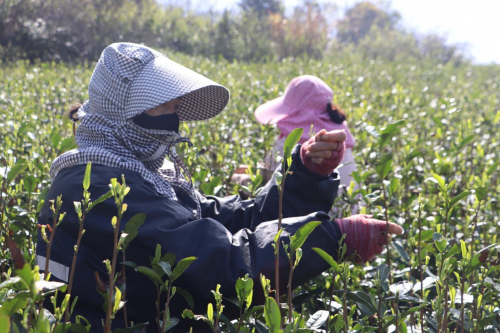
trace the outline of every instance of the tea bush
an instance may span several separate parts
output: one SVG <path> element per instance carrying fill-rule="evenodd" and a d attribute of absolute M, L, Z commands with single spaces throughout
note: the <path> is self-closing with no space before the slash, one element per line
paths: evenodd
<path fill-rule="evenodd" d="M 351 204 L 360 201 L 361 212 L 399 223 L 406 233 L 392 241 L 386 252 L 367 265 L 355 265 L 345 261 L 336 262 L 318 248 L 317 253 L 330 263 L 332 269 L 294 291 L 292 321 L 288 320 L 288 299 L 281 298 L 282 315 L 267 280 L 274 277 L 242 277 L 236 285 L 241 318 L 231 322 L 223 314 L 224 299 L 217 288 L 213 305 L 209 303 L 206 314 L 194 314 L 186 309 L 184 316 L 205 321 L 215 331 L 220 324 L 223 331 L 266 332 L 346 331 L 359 332 L 500 332 L 500 255 L 499 186 L 500 66 L 442 65 L 431 61 L 384 63 L 345 53 L 334 59 L 308 60 L 288 58 L 276 63 L 258 64 L 218 61 L 173 54 L 174 60 L 228 87 L 232 98 L 226 110 L 214 119 L 202 122 L 183 123 L 180 130 L 194 142 L 194 148 L 180 147 L 179 151 L 192 173 L 197 186 L 207 194 L 225 195 L 238 193 L 239 188 L 229 180 L 233 170 L 240 164 L 251 165 L 255 174 L 258 164 L 269 151 L 277 132 L 274 128 L 257 124 L 252 113 L 258 105 L 279 95 L 290 79 L 301 74 L 316 74 L 334 89 L 334 102 L 347 111 L 350 128 L 358 142 L 354 150 L 358 164 L 357 181 L 336 200 L 345 215 L 350 215 Z M 67 296 L 54 315 L 40 309 L 41 298 L 66 291 L 66 285 L 42 280 L 35 265 L 37 218 L 50 183 L 48 172 L 52 159 L 74 147 L 72 123 L 64 116 L 70 102 L 84 102 L 93 64 L 19 63 L 0 66 L 0 75 L 5 78 L 0 84 L 0 173 L 1 177 L 0 224 L 1 236 L 0 331 L 64 332 L 70 328 L 74 331 L 88 331 L 84 318 L 66 325 L 63 316 L 71 311 L 74 300 Z M 151 275 L 158 287 L 171 278 L 173 263 L 159 257 L 152 265 L 153 269 L 141 268 L 143 274 L 162 274 L 158 279 Z M 264 306 L 251 304 L 251 285 L 261 283 L 268 297 Z M 169 318 L 167 309 L 159 309 L 165 330 L 172 327 L 177 319 Z M 117 180 L 113 184 L 118 207 L 127 201 Z M 111 312 L 122 311 L 121 295 L 108 308 Z M 117 264 L 109 262 L 110 273 Z"/>

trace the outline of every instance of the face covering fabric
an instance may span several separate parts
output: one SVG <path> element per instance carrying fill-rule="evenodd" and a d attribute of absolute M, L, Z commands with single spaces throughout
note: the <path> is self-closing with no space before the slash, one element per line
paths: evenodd
<path fill-rule="evenodd" d="M 145 129 L 169 131 L 178 133 L 180 125 L 180 121 L 179 117 L 177 113 L 160 115 L 158 116 L 151 116 L 145 113 L 140 113 L 142 114 L 136 116 L 132 119 L 135 124 Z"/>

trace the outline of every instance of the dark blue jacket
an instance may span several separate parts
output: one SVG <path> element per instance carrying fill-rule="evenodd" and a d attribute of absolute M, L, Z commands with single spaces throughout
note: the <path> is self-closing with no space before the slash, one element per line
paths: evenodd
<path fill-rule="evenodd" d="M 211 292 L 219 283 L 224 297 L 235 297 L 235 281 L 248 273 L 254 280 L 255 289 L 254 304 L 263 300 L 259 277 L 261 273 L 271 280 L 274 288 L 274 267 L 273 238 L 277 231 L 278 205 L 278 190 L 274 178 L 267 184 L 256 198 L 242 201 L 237 195 L 224 198 L 200 196 L 203 219 L 196 219 L 193 213 L 196 207 L 194 200 L 189 196 L 180 194 L 177 202 L 158 195 L 137 172 L 100 165 L 92 165 L 90 192 L 93 200 L 107 192 L 111 177 L 120 180 L 123 174 L 131 191 L 125 198 L 128 207 L 120 228 L 124 228 L 127 221 L 137 213 L 146 213 L 147 217 L 137 236 L 128 247 L 126 260 L 135 262 L 139 266 L 150 266 L 150 258 L 154 256 L 156 245 L 161 243 L 162 255 L 169 252 L 176 253 L 177 260 L 190 256 L 198 258 L 174 284 L 188 291 L 194 296 L 194 314 L 205 314 L 208 302 L 215 303 Z M 293 153 L 292 174 L 286 178 L 283 209 L 284 217 L 282 239 L 288 243 L 288 234 L 292 234 L 305 223 L 317 220 L 323 222 L 310 236 L 303 247 L 303 257 L 294 274 L 294 286 L 304 283 L 327 269 L 327 264 L 310 247 L 319 247 L 336 257 L 341 232 L 336 223 L 332 223 L 326 213 L 331 208 L 337 192 L 339 181 L 338 172 L 327 177 L 321 176 L 306 169 L 301 162 L 297 145 Z M 79 296 L 74 314 L 83 315 L 92 325 L 92 332 L 102 332 L 101 320 L 105 315 L 102 307 L 104 299 L 97 293 L 94 272 L 98 272 L 102 279 L 107 281 L 107 272 L 103 260 L 112 258 L 113 242 L 113 230 L 110 221 L 117 211 L 113 198 L 109 199 L 94 208 L 87 216 L 77 262 L 72 296 Z M 79 225 L 72 202 L 82 200 L 85 165 L 69 167 L 59 172 L 51 187 L 39 218 L 39 224 L 52 224 L 52 213 L 49 207 L 49 201 L 62 194 L 63 205 L 61 211 L 68 213 L 57 230 L 51 251 L 50 266 L 53 280 L 67 281 L 77 238 Z M 148 278 L 128 267 L 126 288 L 128 320 L 136 323 L 149 322 L 148 332 L 156 332 L 156 288 Z M 174 295 L 171 304 L 171 316 L 181 318 L 181 312 L 189 306 L 180 295 Z M 284 251 L 280 252 L 280 291 L 286 292 L 288 265 Z M 186 318 L 179 323 L 174 332 L 186 332 L 190 326 L 196 327 L 195 332 L 209 331 L 207 327 Z M 37 259 L 42 270 L 45 262 L 46 245 L 39 235 L 37 249 Z M 113 322 L 113 327 L 122 327 L 124 320 L 121 310 Z M 225 302 L 224 314 L 232 316 L 230 302 Z M 162 297 L 162 309 L 166 300 Z"/>

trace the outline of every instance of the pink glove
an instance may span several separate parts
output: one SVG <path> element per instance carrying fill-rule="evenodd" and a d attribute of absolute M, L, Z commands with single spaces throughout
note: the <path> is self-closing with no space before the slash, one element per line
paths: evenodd
<path fill-rule="evenodd" d="M 311 158 L 306 156 L 307 146 L 316 141 L 316 136 L 311 138 L 307 141 L 303 143 L 301 149 L 300 154 L 302 162 L 308 169 L 321 175 L 327 176 L 331 174 L 338 166 L 341 162 L 344 156 L 345 148 L 345 142 L 339 142 L 336 150 L 332 151 L 332 155 L 328 158 L 325 158 L 321 164 L 316 164 L 312 162 Z"/>
<path fill-rule="evenodd" d="M 355 261 L 358 263 L 369 261 L 382 252 L 387 242 L 387 223 L 373 218 L 369 215 L 358 214 L 342 219 L 335 219 L 341 230 L 345 235 L 345 242 L 347 249 L 347 255 L 351 255 L 355 253 L 357 254 Z"/>

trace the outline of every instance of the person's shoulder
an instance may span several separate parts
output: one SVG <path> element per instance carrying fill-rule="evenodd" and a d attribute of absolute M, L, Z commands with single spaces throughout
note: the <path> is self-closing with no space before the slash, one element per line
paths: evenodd
<path fill-rule="evenodd" d="M 90 184 L 94 186 L 104 185 L 107 186 L 112 178 L 117 178 L 120 183 L 123 176 L 128 184 L 144 183 L 144 181 L 139 173 L 131 170 L 120 168 L 107 166 L 99 164 L 91 164 L 91 175 Z M 83 182 L 87 165 L 81 164 L 83 165 L 76 165 L 63 169 L 59 172 L 54 180 L 54 184 L 59 183 L 68 186 L 73 186 L 79 184 L 83 184 Z"/>

